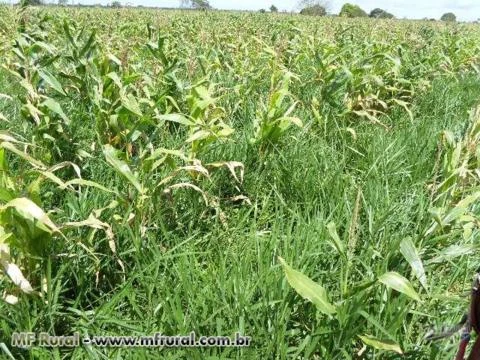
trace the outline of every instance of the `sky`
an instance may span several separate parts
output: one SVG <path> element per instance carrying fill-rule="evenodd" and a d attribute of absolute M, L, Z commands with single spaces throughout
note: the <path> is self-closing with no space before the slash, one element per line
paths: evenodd
<path fill-rule="evenodd" d="M 462 21 L 470 21 L 480 19 L 480 0 L 339 0 L 326 0 L 330 5 L 330 12 L 338 14 L 342 6 L 346 1 L 360 6 L 368 12 L 377 7 L 387 10 L 399 18 L 407 17 L 420 19 L 426 17 L 439 19 L 441 15 L 447 12 L 452 12 L 456 14 L 458 19 Z M 209 0 L 214 7 L 219 8 L 231 9 L 235 8 L 240 9 L 257 9 L 264 8 L 268 9 L 273 2 L 280 10 L 295 10 L 299 0 L 243 0 L 239 1 L 225 0 Z M 175 0 L 164 0 L 170 2 L 175 3 Z M 144 1 L 153 1 L 151 0 L 141 0 Z"/>
<path fill-rule="evenodd" d="M 480 18 L 480 0 L 324 0 L 331 5 L 328 6 L 331 13 L 338 13 L 345 2 L 353 3 L 358 5 L 368 12 L 377 7 L 384 9 L 392 13 L 398 18 L 405 18 L 420 19 L 425 17 L 439 19 L 441 15 L 447 12 L 452 12 L 456 14 L 458 20 L 463 21 L 472 21 Z M 208 0 L 213 7 L 220 9 L 257 10 L 262 8 L 267 9 L 273 4 L 280 10 L 292 11 L 297 9 L 298 0 Z M 120 0 L 121 4 L 125 4 L 164 7 L 178 7 L 181 0 Z M 107 4 L 113 0 L 74 0 L 75 3 L 92 4 L 98 3 Z"/>

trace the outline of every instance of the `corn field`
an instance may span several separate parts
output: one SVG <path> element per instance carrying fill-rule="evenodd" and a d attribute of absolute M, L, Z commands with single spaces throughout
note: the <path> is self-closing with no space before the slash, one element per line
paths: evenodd
<path fill-rule="evenodd" d="M 458 323 L 468 306 L 471 279 L 478 267 L 480 214 L 480 33 L 479 25 L 416 21 L 327 18 L 279 14 L 123 9 L 0 6 L 0 355 L 9 359 L 453 359 L 460 334 L 438 341 L 426 341 L 427 335 Z M 10 344 L 14 332 L 46 332 L 52 335 L 105 335 L 188 334 L 193 330 L 197 334 L 231 336 L 237 332 L 252 337 L 251 347 L 186 348 L 16 347 Z"/>

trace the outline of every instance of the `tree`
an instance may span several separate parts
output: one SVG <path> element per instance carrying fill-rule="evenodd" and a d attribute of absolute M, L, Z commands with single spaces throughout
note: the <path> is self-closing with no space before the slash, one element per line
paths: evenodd
<path fill-rule="evenodd" d="M 297 9 L 301 11 L 300 12 L 304 9 L 318 6 L 324 8 L 325 10 L 325 15 L 330 9 L 331 11 L 331 4 L 329 0 L 300 0 L 297 4 Z"/>
<path fill-rule="evenodd" d="M 266 10 L 262 8 L 262 9 L 259 10 L 260 13 L 266 13 Z"/>
<path fill-rule="evenodd" d="M 345 4 L 344 4 L 340 12 L 340 16 L 345 17 L 353 18 L 356 17 L 366 17 L 368 16 L 366 12 L 357 5 L 347 3 Z"/>
<path fill-rule="evenodd" d="M 329 8 L 329 4 L 327 1 L 317 0 L 300 0 L 300 1 L 297 6 L 300 10 L 300 14 L 304 15 L 319 16 L 325 16 L 327 13 L 327 8 Z"/>
<path fill-rule="evenodd" d="M 274 13 L 278 12 L 278 8 L 274 5 L 271 5 L 270 10 L 273 14 Z"/>
<path fill-rule="evenodd" d="M 21 0 L 21 6 L 23 7 L 30 6 L 34 6 L 43 5 L 42 1 L 40 0 Z"/>
<path fill-rule="evenodd" d="M 181 0 L 181 7 L 191 8 L 196 9 L 200 9 L 205 10 L 212 9 L 212 7 L 209 2 L 208 0 Z"/>
<path fill-rule="evenodd" d="M 441 20 L 444 21 L 451 22 L 455 22 L 456 20 L 456 15 L 450 12 L 442 15 Z"/>
<path fill-rule="evenodd" d="M 386 19 L 390 19 L 394 18 L 394 15 L 384 10 L 379 8 L 375 8 L 375 9 L 371 11 L 369 17 L 373 18 Z"/>
<path fill-rule="evenodd" d="M 110 5 L 110 7 L 115 8 L 121 8 L 122 6 L 120 2 L 121 1 L 114 0 L 116 1 L 113 1 Z"/>
<path fill-rule="evenodd" d="M 327 13 L 326 9 L 320 5 L 314 5 L 312 6 L 303 8 L 300 12 L 300 14 L 304 15 L 317 16 L 325 16 Z"/>

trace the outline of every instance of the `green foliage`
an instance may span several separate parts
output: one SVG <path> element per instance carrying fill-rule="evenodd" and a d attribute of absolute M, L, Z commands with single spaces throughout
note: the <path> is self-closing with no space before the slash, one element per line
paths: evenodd
<path fill-rule="evenodd" d="M 303 8 L 300 12 L 300 14 L 304 15 L 317 16 L 324 16 L 327 14 L 326 9 L 322 6 L 318 4 L 315 4 L 315 5 Z"/>
<path fill-rule="evenodd" d="M 274 5 L 272 4 L 270 8 L 269 7 L 270 12 L 274 13 L 278 12 L 278 8 Z"/>
<path fill-rule="evenodd" d="M 0 313 L 0 351 L 16 358 L 158 358 L 158 348 L 33 348 L 28 351 L 10 346 L 11 334 L 19 330 L 70 335 L 74 333 L 144 335 L 153 333 L 230 335 L 238 331 L 255 339 L 249 348 L 182 348 L 162 350 L 162 358 L 323 359 L 363 358 L 393 359 L 402 354 L 413 359 L 443 359 L 455 356 L 450 342 L 424 343 L 424 335 L 432 328 L 458 321 L 468 302 L 462 297 L 477 266 L 479 225 L 479 109 L 467 115 L 480 98 L 478 26 L 466 24 L 460 28 L 415 21 L 396 22 L 220 12 L 132 10 L 112 11 L 89 8 L 0 8 L 0 89 Z"/>
<path fill-rule="evenodd" d="M 286 72 L 274 89 L 270 96 L 267 105 L 263 104 L 259 109 L 254 123 L 255 131 L 252 142 L 260 145 L 260 153 L 262 154 L 280 141 L 284 134 L 292 124 L 302 128 L 302 121 L 298 118 L 291 115 L 298 103 L 290 101 L 291 95 L 289 88 L 290 84 L 294 76 L 291 72 Z M 272 83 L 276 80 L 272 77 Z"/>
<path fill-rule="evenodd" d="M 351 18 L 362 17 L 366 17 L 368 16 L 366 12 L 357 5 L 348 3 L 347 3 L 343 5 L 339 14 L 339 16 L 344 17 Z"/>
<path fill-rule="evenodd" d="M 454 13 L 449 12 L 442 15 L 440 19 L 442 21 L 450 22 L 454 22 L 456 21 L 456 17 Z"/>
<path fill-rule="evenodd" d="M 36 6 L 43 5 L 43 4 L 42 0 L 21 0 L 20 4 L 22 7 L 31 6 Z"/>
<path fill-rule="evenodd" d="M 208 0 L 189 0 L 189 2 L 188 6 L 194 9 L 207 10 L 212 8 Z"/>
<path fill-rule="evenodd" d="M 370 12 L 369 17 L 373 18 L 386 19 L 390 19 L 394 18 L 394 15 L 384 10 L 379 8 L 375 8 Z"/>

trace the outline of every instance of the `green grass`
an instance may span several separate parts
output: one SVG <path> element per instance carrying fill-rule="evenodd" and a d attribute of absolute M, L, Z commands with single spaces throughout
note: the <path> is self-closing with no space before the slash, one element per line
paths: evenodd
<path fill-rule="evenodd" d="M 30 351 L 11 349 L 17 358 L 54 358 L 131 359 L 158 358 L 159 353 L 166 359 L 296 358 L 343 359 L 362 348 L 357 335 L 368 333 L 384 338 L 391 336 L 406 346 L 407 358 L 418 359 L 446 358 L 454 354 L 449 342 L 422 346 L 421 339 L 430 326 L 457 321 L 468 301 L 457 296 L 467 289 L 476 263 L 466 256 L 449 263 L 426 267 L 432 295 L 422 304 L 414 304 L 402 297 L 391 297 L 391 303 L 376 310 L 384 289 L 359 293 L 336 321 L 317 313 L 313 305 L 301 300 L 287 284 L 276 257 L 280 255 L 293 266 L 324 285 L 333 299 L 340 299 L 339 259 L 327 242 L 326 223 L 334 221 L 342 238 L 346 241 L 358 188 L 362 193 L 358 222 L 358 237 L 354 250 L 355 257 L 350 286 L 375 277 L 390 269 L 408 274 L 408 268 L 398 251 L 399 243 L 407 235 L 417 240 L 430 222 L 428 211 L 430 200 L 426 184 L 433 178 L 440 131 L 447 128 L 461 134 L 468 118 L 468 112 L 477 102 L 480 95 L 480 80 L 472 75 L 458 80 L 441 80 L 434 82 L 433 89 L 413 104 L 414 122 L 402 112 L 395 112 L 390 119 L 397 125 L 390 133 L 368 124 L 356 124 L 357 141 L 338 124 L 330 124 L 331 132 L 297 136 L 298 141 L 290 141 L 272 154 L 267 166 L 248 166 L 243 191 L 253 202 L 253 206 L 228 209 L 228 229 L 214 219 L 204 218 L 203 227 L 196 224 L 201 213 L 195 206 L 179 208 L 177 225 L 171 226 L 159 215 L 156 229 L 147 229 L 144 237 L 132 228 L 116 235 L 119 255 L 129 267 L 124 281 L 114 260 L 108 256 L 101 257 L 100 283 L 95 285 L 96 269 L 83 251 L 75 244 L 54 247 L 70 254 L 68 258 L 51 255 L 46 262 L 51 285 L 47 303 L 35 298 L 26 298 L 14 307 L 0 303 L 1 340 L 7 344 L 13 331 L 46 331 L 53 334 L 70 334 L 76 331 L 86 334 L 186 334 L 193 330 L 198 334 L 230 335 L 238 331 L 253 337 L 253 347 L 246 349 L 182 349 L 166 350 L 81 348 L 73 350 L 34 349 Z M 91 210 L 102 206 L 104 199 L 94 192 L 86 192 L 80 197 L 66 196 L 66 218 L 86 218 Z M 226 146 L 217 150 L 220 158 L 248 161 L 249 146 Z M 101 183 L 108 184 L 111 174 L 92 162 L 86 169 Z"/>
<path fill-rule="evenodd" d="M 0 356 L 7 356 L 6 347 L 18 359 L 150 359 L 244 359 L 394 359 L 400 356 L 365 345 L 360 336 L 370 336 L 400 345 L 406 359 L 452 359 L 459 336 L 432 345 L 422 340 L 429 330 L 457 322 L 468 306 L 467 292 L 477 265 L 479 204 L 468 206 L 469 215 L 428 236 L 433 207 L 452 208 L 477 189 L 478 177 L 462 178 L 454 173 L 461 165 L 446 161 L 456 153 L 441 141 L 448 129 L 457 140 L 465 137 L 473 119 L 469 112 L 480 103 L 480 79 L 474 71 L 479 64 L 478 26 L 402 21 L 382 21 L 214 12 L 168 12 L 126 9 L 30 8 L 21 11 L 0 5 L 0 55 L 5 56 L 5 67 L 0 68 L 0 94 L 9 94 L 13 100 L 0 99 L 0 111 L 10 122 L 0 122 L 0 245 L 20 267 L 38 294 L 23 294 L 3 272 L 8 259 L 2 251 L 1 294 L 18 295 L 18 305 L 0 304 Z M 237 331 L 254 339 L 251 348 L 166 349 L 42 348 L 22 349 L 9 346 L 13 331 L 46 332 L 57 335 L 123 335 L 174 334 L 233 335 Z M 329 317 L 298 294 L 287 280 L 279 258 L 324 287 L 335 314 Z M 422 287 L 400 250 L 401 241 L 410 237 L 426 269 L 428 292 Z M 10 209 L 11 198 L 29 197 L 61 228 L 61 233 L 47 231 L 45 217 L 33 221 L 27 207 Z M 417 301 L 378 282 L 386 272 L 396 272 L 407 279 L 422 301 Z M 235 182 L 227 167 L 211 167 L 209 180 L 200 164 L 237 161 L 245 166 L 245 181 Z M 472 151 L 464 168 L 478 172 L 478 138 L 458 149 Z M 83 179 L 96 182 L 62 187 L 58 184 L 79 176 L 70 162 L 79 166 Z M 154 168 L 152 157 L 163 149 L 176 150 Z M 332 223 L 335 227 L 346 256 L 332 244 Z M 438 185 L 453 172 L 453 185 L 443 193 Z M 68 222 L 79 222 L 95 216 L 91 226 L 75 226 Z M 236 130 L 231 134 L 218 130 L 225 124 Z M 162 183 L 173 171 L 171 183 Z M 4 130 L 22 143 L 7 138 Z M 27 154 L 46 164 L 38 165 Z M 62 169 L 48 168 L 60 162 Z"/>

